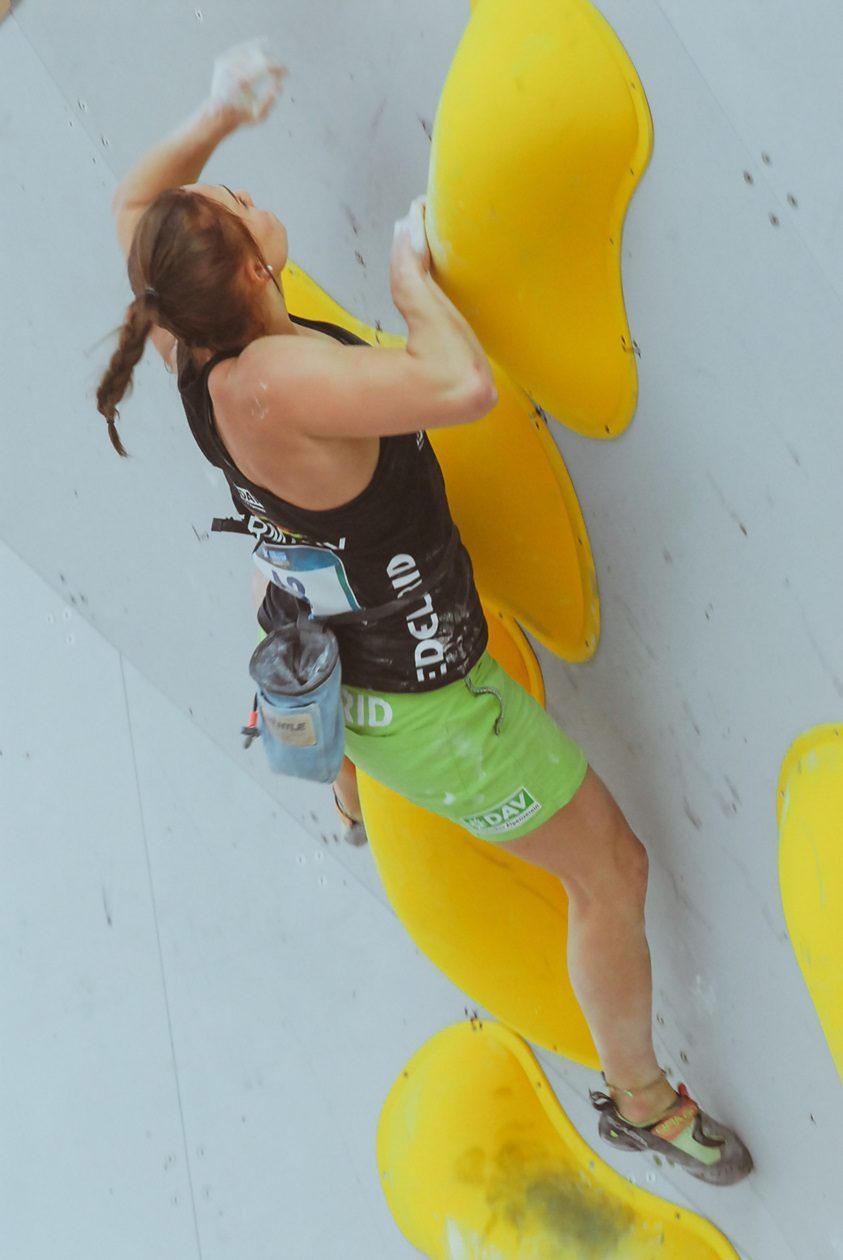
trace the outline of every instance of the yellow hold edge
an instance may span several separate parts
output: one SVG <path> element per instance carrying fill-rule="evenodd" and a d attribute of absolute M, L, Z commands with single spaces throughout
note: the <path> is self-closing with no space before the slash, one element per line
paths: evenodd
<path fill-rule="evenodd" d="M 790 748 L 783 762 L 778 785 L 777 806 L 779 829 L 779 875 L 782 903 L 791 942 L 839 1075 L 843 1080 L 843 937 L 840 926 L 843 915 L 843 723 L 819 725 L 800 735 Z"/>

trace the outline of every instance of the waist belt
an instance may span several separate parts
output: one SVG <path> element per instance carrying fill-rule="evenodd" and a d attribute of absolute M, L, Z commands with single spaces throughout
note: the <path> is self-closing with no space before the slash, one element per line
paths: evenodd
<path fill-rule="evenodd" d="M 434 570 L 419 584 L 407 589 L 405 593 L 386 603 L 374 607 L 315 617 L 320 622 L 333 626 L 362 625 L 377 621 L 405 609 L 410 598 L 426 594 L 432 588 L 445 576 L 453 560 L 460 542 L 458 527 L 452 523 L 452 529 L 440 561 Z M 245 518 L 214 518 L 211 526 L 212 532 L 233 532 L 247 534 L 254 537 Z M 284 592 L 294 598 L 292 592 Z"/>
<path fill-rule="evenodd" d="M 460 535 L 454 524 L 440 562 L 434 570 L 419 584 L 407 589 L 406 593 L 388 602 L 373 608 L 365 608 L 342 613 L 317 617 L 319 621 L 329 624 L 333 627 L 357 624 L 367 624 L 404 610 L 411 599 L 425 594 L 439 582 L 447 573 L 460 542 Z"/>

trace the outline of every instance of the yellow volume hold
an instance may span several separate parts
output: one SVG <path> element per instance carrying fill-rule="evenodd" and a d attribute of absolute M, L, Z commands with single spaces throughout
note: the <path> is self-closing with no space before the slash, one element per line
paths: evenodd
<path fill-rule="evenodd" d="M 625 312 L 621 276 L 621 235 L 627 208 L 652 151 L 653 127 L 643 88 L 633 65 L 614 32 L 588 0 L 482 0 L 474 9 L 447 78 L 434 124 L 426 219 L 436 279 L 473 327 L 488 353 L 552 416 L 589 437 L 616 437 L 631 421 L 637 398 L 635 351 Z"/>
<path fill-rule="evenodd" d="M 531 1051 L 518 1036 L 498 1024 L 476 1019 L 439 1032 L 418 1051 L 397 1079 L 384 1104 L 378 1130 L 377 1155 L 382 1187 L 396 1222 L 411 1244 L 432 1260 L 738 1260 L 737 1252 L 708 1221 L 635 1187 L 600 1160 L 573 1128 Z"/>
<path fill-rule="evenodd" d="M 781 770 L 778 793 L 780 890 L 791 942 L 839 1074 L 843 1078 L 843 902 L 843 723 L 815 727 L 800 736 L 789 750 Z"/>
<path fill-rule="evenodd" d="M 384 889 L 400 921 L 418 946 L 470 999 L 531 1040 L 563 1056 L 597 1069 L 598 1060 L 592 1037 L 571 986 L 567 968 L 567 899 L 562 883 L 545 870 L 523 862 L 500 847 L 476 838 L 449 820 L 423 810 L 360 772 L 358 782 L 369 842 Z M 545 696 L 539 665 L 527 640 L 512 619 L 484 604 L 489 626 L 489 652 L 495 660 L 542 704 Z"/>

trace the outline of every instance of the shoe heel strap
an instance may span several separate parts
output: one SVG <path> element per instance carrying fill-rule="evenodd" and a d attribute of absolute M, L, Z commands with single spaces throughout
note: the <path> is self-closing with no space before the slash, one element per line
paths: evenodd
<path fill-rule="evenodd" d="M 636 1087 L 632 1089 L 618 1086 L 610 1083 L 603 1074 L 604 1081 L 608 1090 L 615 1094 L 632 1099 L 639 1095 L 643 1094 L 654 1088 L 662 1083 L 666 1076 L 666 1069 L 661 1069 L 658 1077 L 647 1083 Z"/>

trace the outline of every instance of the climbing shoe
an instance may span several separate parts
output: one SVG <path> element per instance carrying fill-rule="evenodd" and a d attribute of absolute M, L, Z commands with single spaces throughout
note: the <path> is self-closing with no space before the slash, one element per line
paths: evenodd
<path fill-rule="evenodd" d="M 606 1093 L 590 1091 L 591 1104 L 600 1112 L 598 1131 L 601 1138 L 617 1149 L 628 1151 L 650 1151 L 682 1167 L 700 1180 L 714 1185 L 732 1185 L 752 1172 L 753 1162 L 748 1149 L 734 1132 L 705 1114 L 689 1095 L 685 1086 L 680 1083 L 676 1102 L 647 1126 L 633 1123 L 622 1116 L 614 1100 Z"/>

